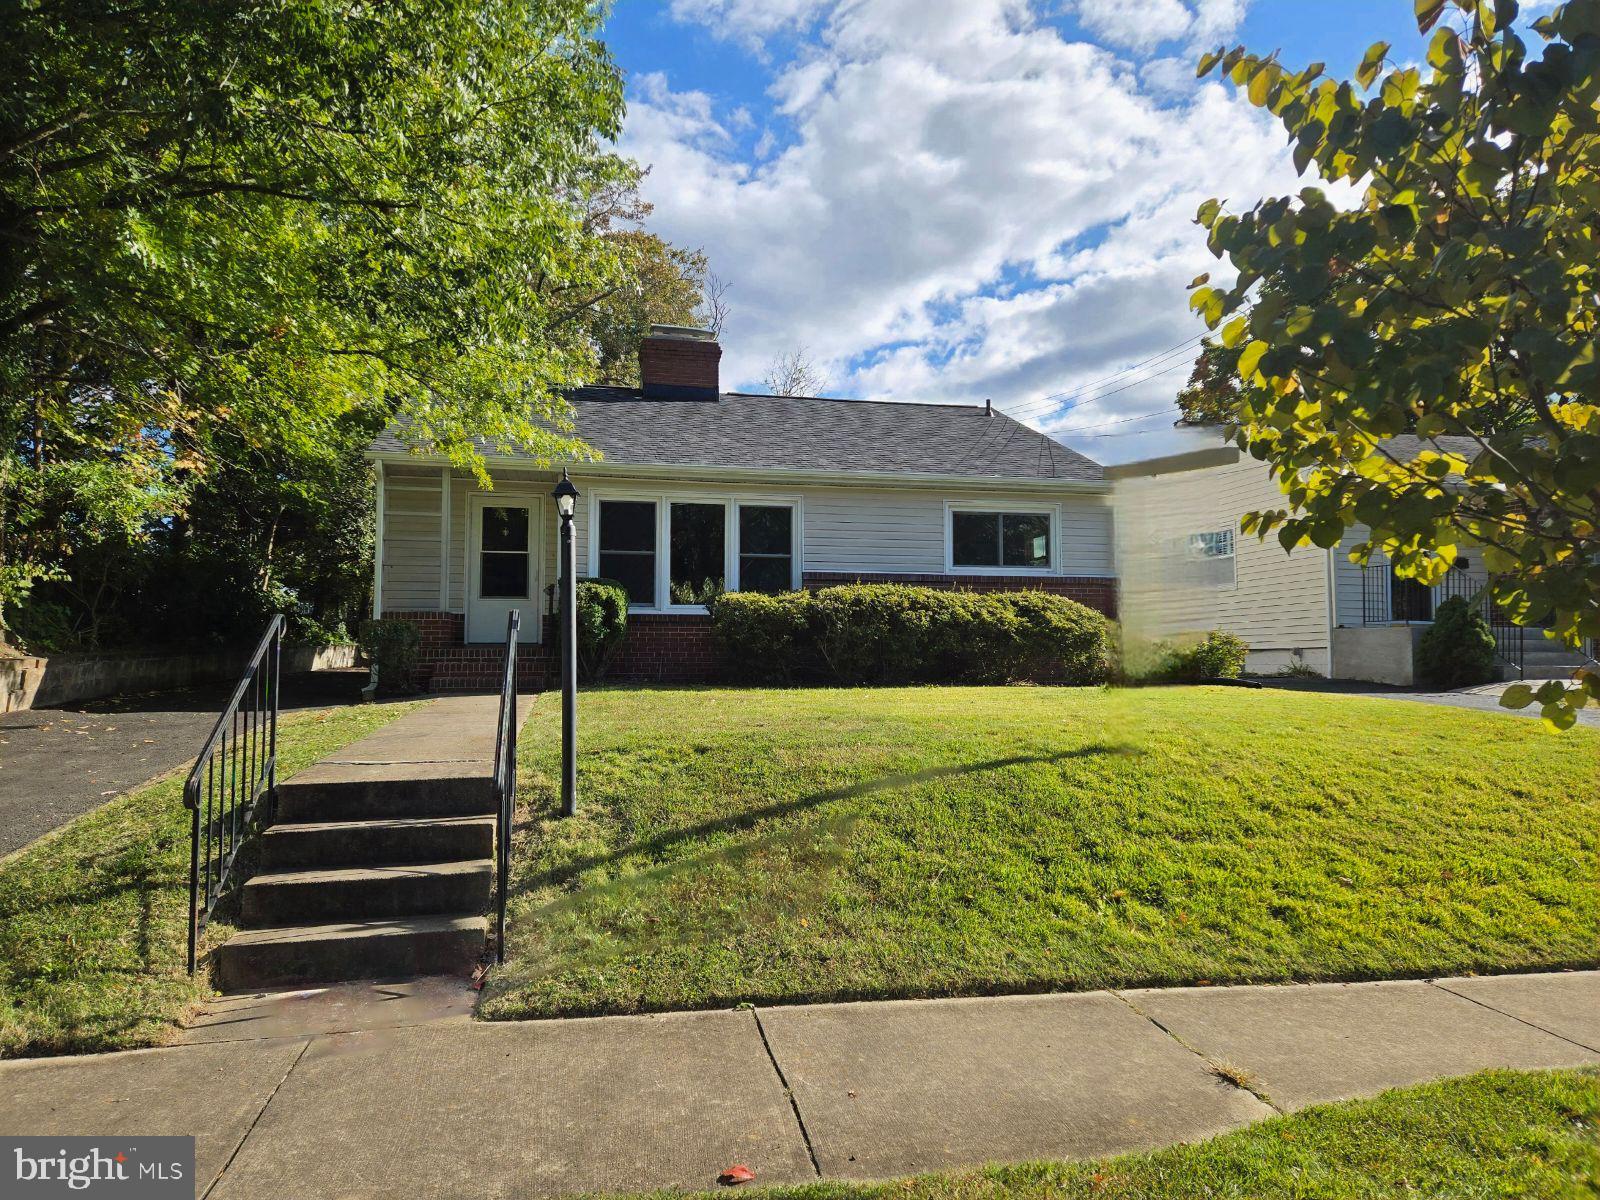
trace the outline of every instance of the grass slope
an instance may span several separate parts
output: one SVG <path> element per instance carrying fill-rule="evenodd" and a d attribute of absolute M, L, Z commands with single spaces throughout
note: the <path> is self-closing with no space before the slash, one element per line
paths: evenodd
<path fill-rule="evenodd" d="M 189 819 L 181 797 L 186 768 L 113 800 L 0 863 L 0 1057 L 111 1050 L 158 1044 L 170 1035 L 186 1006 L 206 993 L 204 974 L 191 981 L 185 971 L 189 838 Z M 346 708 L 292 715 L 281 719 L 279 778 L 283 778 L 395 719 L 414 705 L 403 704 Z"/>
<path fill-rule="evenodd" d="M 1600 1196 L 1600 1074 L 1588 1070 L 1522 1074 L 1498 1072 L 1389 1092 L 1375 1099 L 1313 1108 L 1197 1144 L 1092 1162 L 1028 1164 L 870 1185 L 828 1184 L 761 1190 L 762 1200 L 1066 1200 L 1076 1197 L 1112 1200 L 1211 1200 L 1221 1197 L 1250 1197 L 1259 1200 L 1361 1200 L 1380 1197 L 1481 1198 L 1517 1196 L 1545 1200 Z"/>
<path fill-rule="evenodd" d="M 495 1017 L 634 1011 L 839 998 L 968 994 L 1126 985 L 1373 977 L 1595 963 L 1600 942 L 1600 802 L 1594 787 L 1600 736 L 1583 729 L 1552 736 L 1533 721 L 1413 703 L 1274 691 L 925 688 L 872 690 L 609 690 L 582 697 L 580 816 L 553 820 L 557 698 L 540 698 L 522 741 L 530 820 L 518 837 L 508 965 L 492 974 L 482 1012 Z"/>

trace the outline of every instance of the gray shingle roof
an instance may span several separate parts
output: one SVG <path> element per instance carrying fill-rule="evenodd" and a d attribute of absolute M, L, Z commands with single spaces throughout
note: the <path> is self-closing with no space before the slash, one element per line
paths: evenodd
<path fill-rule="evenodd" d="M 612 465 L 713 467 L 830 472 L 902 473 L 973 478 L 1098 482 L 1104 478 L 1101 465 L 996 410 L 991 416 L 981 407 L 865 401 L 725 393 L 715 401 L 646 399 L 635 389 L 590 387 L 572 393 L 578 433 Z M 374 441 L 372 451 L 389 453 L 407 448 L 393 426 Z"/>

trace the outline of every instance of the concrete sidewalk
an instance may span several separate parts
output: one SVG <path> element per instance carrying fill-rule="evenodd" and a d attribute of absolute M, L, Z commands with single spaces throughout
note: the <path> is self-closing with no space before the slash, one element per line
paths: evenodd
<path fill-rule="evenodd" d="M 745 1162 L 765 1184 L 885 1177 L 1004 1160 L 1097 1156 L 1203 1138 L 1294 1108 L 1492 1067 L 1541 1068 L 1600 1063 L 1600 971 L 1368 984 L 1153 990 L 984 999 L 888 1002 L 523 1023 L 478 1023 L 451 1012 L 443 1020 L 306 1037 L 258 1038 L 89 1057 L 0 1063 L 0 1134 L 196 1134 L 201 1193 L 222 1200 L 308 1195 L 351 1197 L 545 1196 L 586 1191 L 710 1187 L 724 1167 Z"/>

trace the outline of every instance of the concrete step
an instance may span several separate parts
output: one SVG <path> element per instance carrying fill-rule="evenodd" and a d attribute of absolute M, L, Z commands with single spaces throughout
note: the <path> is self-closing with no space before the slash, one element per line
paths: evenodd
<path fill-rule="evenodd" d="M 488 858 L 401 866 L 362 867 L 265 873 L 254 876 L 242 888 L 242 917 L 249 926 L 286 926 L 306 922 L 387 918 L 416 915 L 486 911 L 492 891 L 495 863 Z"/>
<path fill-rule="evenodd" d="M 469 975 L 483 955 L 488 935 L 488 918 L 471 913 L 248 930 L 237 934 L 215 951 L 220 986 L 225 990 L 258 990 L 360 979 L 388 979 L 430 974 Z"/>
<path fill-rule="evenodd" d="M 362 772 L 350 771 L 342 778 L 316 779 L 309 771 L 277 786 L 277 821 L 299 823 L 418 817 L 437 817 L 490 815 L 497 810 L 492 778 L 487 775 L 464 775 L 436 769 L 423 774 L 405 776 L 393 768 Z M 424 764 L 406 764 L 405 769 L 421 773 Z M 433 767 L 461 768 L 455 764 L 425 764 Z"/>
<path fill-rule="evenodd" d="M 273 825 L 260 838 L 260 869 L 270 872 L 353 866 L 400 865 L 492 857 L 496 822 L 492 816 L 465 817 L 432 817 L 290 823 Z"/>

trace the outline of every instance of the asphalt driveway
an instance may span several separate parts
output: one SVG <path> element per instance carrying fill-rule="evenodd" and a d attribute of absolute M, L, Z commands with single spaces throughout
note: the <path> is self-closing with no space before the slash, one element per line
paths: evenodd
<path fill-rule="evenodd" d="M 193 759 L 231 693 L 231 683 L 211 687 L 100 700 L 62 708 L 25 711 L 0 715 L 0 856 L 8 855 L 53 829 L 115 797 Z M 284 677 L 283 698 L 285 710 L 325 707 L 356 702 L 368 674 L 361 669 L 314 672 Z"/>

